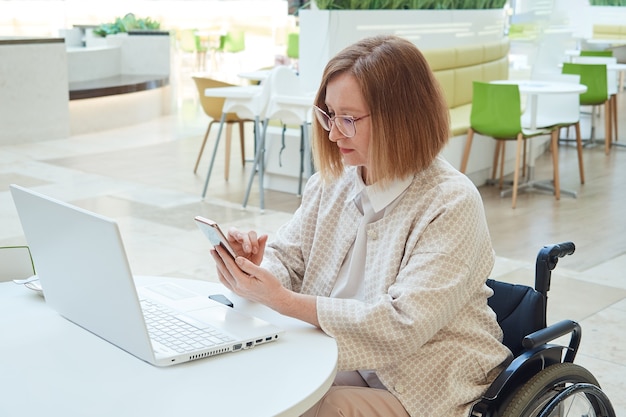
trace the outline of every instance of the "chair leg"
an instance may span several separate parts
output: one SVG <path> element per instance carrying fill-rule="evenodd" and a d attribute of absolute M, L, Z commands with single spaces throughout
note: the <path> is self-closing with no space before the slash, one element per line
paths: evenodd
<path fill-rule="evenodd" d="M 524 149 L 522 153 L 523 153 L 522 158 L 522 177 L 525 178 L 526 178 L 526 151 L 528 148 L 528 142 L 525 138 L 523 141 L 523 143 Z"/>
<path fill-rule="evenodd" d="M 560 200 L 560 185 L 559 166 L 558 143 L 558 129 L 554 129 L 551 134 L 551 145 L 553 164 L 553 177 L 554 193 L 556 200 Z"/>
<path fill-rule="evenodd" d="M 610 150 L 611 142 L 612 141 L 611 134 L 612 129 L 611 126 L 611 112 L 610 108 L 611 103 L 610 96 L 604 104 L 604 110 L 605 120 L 604 118 L 605 126 L 605 153 L 608 154 Z"/>
<path fill-rule="evenodd" d="M 227 182 L 229 179 L 230 161 L 232 137 L 232 133 L 233 123 L 228 121 L 226 128 L 226 132 L 225 155 L 225 167 L 224 178 Z"/>
<path fill-rule="evenodd" d="M 506 142 L 500 141 L 500 160 L 499 167 L 500 165 L 499 182 L 499 189 L 503 189 L 504 170 L 505 158 Z"/>
<path fill-rule="evenodd" d="M 518 189 L 520 169 L 520 156 L 523 151 L 523 145 L 524 139 L 522 133 L 517 134 L 517 143 L 516 158 L 514 172 L 514 177 L 512 195 L 512 208 L 516 208 L 516 202 Z"/>
<path fill-rule="evenodd" d="M 241 161 L 243 167 L 245 164 L 245 143 L 244 126 L 244 122 L 240 120 L 238 123 L 239 129 L 240 144 L 241 156 Z"/>
<path fill-rule="evenodd" d="M 576 140 L 578 156 L 579 172 L 581 185 L 585 183 L 584 170 L 582 154 L 583 154 L 583 150 L 581 134 L 580 127 L 580 122 L 577 122 L 575 125 Z"/>
<path fill-rule="evenodd" d="M 498 168 L 498 164 L 500 152 L 500 148 L 502 143 L 501 141 L 496 141 L 496 146 L 494 152 L 493 162 L 492 165 L 492 175 L 491 177 L 492 181 L 495 181 Z"/>
<path fill-rule="evenodd" d="M 618 135 L 617 106 L 618 102 L 617 101 L 617 94 L 613 94 L 611 98 L 612 104 L 611 106 L 612 114 L 613 134 L 614 132 L 613 141 L 617 141 L 618 139 Z"/>
<path fill-rule="evenodd" d="M 474 130 L 471 128 L 469 128 L 468 131 L 465 147 L 462 158 L 460 171 L 461 173 L 465 173 L 470 152 L 472 142 L 474 134 Z"/>
<path fill-rule="evenodd" d="M 193 173 L 195 174 L 199 165 L 207 140 L 209 135 L 210 130 L 212 126 L 215 121 L 211 121 L 207 129 L 202 142 L 198 155 L 194 168 Z"/>

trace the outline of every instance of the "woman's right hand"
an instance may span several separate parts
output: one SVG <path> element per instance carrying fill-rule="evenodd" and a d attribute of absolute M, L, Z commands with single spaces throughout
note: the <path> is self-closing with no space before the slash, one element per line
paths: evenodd
<path fill-rule="evenodd" d="M 243 232 L 233 227 L 228 230 L 228 235 L 227 237 L 230 244 L 238 255 L 244 257 L 259 266 L 263 259 L 265 247 L 268 237 L 269 236 L 265 234 L 258 236 L 255 231 Z"/>

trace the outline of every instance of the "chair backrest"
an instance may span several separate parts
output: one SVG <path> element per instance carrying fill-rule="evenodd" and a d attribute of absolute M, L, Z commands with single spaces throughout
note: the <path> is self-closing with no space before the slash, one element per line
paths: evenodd
<path fill-rule="evenodd" d="M 205 113 L 211 118 L 219 121 L 221 117 L 225 99 L 220 97 L 207 97 L 204 93 L 207 88 L 214 88 L 234 86 L 234 85 L 206 77 L 198 76 L 192 76 L 198 92 L 201 105 Z M 228 113 L 226 116 L 226 121 L 235 121 L 239 119 L 235 113 Z"/>
<path fill-rule="evenodd" d="M 495 280 L 489 279 L 486 284 L 494 291 L 494 295 L 488 299 L 488 304 L 496 314 L 498 322 L 503 331 L 504 337 L 503 342 L 512 352 L 515 357 L 523 351 L 522 340 L 528 334 L 546 327 L 546 310 L 547 304 L 545 296 L 531 287 L 507 283 Z"/>
<path fill-rule="evenodd" d="M 522 131 L 521 124 L 521 105 L 519 87 L 515 84 L 506 84 L 486 83 L 475 81 L 473 84 L 472 106 L 471 111 L 470 122 L 472 129 L 481 134 L 499 139 L 513 139 Z"/>
<path fill-rule="evenodd" d="M 309 110 L 305 110 L 300 107 L 289 105 L 281 105 L 277 97 L 282 96 L 304 96 L 305 94 L 300 82 L 298 75 L 288 66 L 279 66 L 273 69 L 267 81 L 270 83 L 270 96 L 266 114 L 266 118 L 273 119 L 280 119 L 283 124 L 294 125 L 301 125 L 307 121 L 307 117 Z"/>
<path fill-rule="evenodd" d="M 540 35 L 537 44 L 536 52 L 532 64 L 531 71 L 550 72 L 559 72 L 559 65 L 567 60 L 566 50 L 574 47 L 575 40 L 570 32 L 545 32 Z"/>
<path fill-rule="evenodd" d="M 613 57 L 613 51 L 611 50 L 581 50 L 580 52 L 580 56 L 587 56 L 606 57 Z"/>
<path fill-rule="evenodd" d="M 179 49 L 184 52 L 196 52 L 196 42 L 195 29 L 180 29 L 176 31 L 177 43 Z"/>
<path fill-rule="evenodd" d="M 607 86 L 609 95 L 617 94 L 618 86 L 618 71 L 609 67 L 616 64 L 617 64 L 617 58 L 613 57 L 593 56 L 581 56 L 577 57 L 573 57 L 572 62 L 576 63 L 587 64 L 607 64 Z"/>
<path fill-rule="evenodd" d="M 194 33 L 194 36 L 195 48 L 197 52 L 206 52 L 209 50 L 208 39 L 205 37 L 201 36 L 197 33 Z"/>
<path fill-rule="evenodd" d="M 220 36 L 220 43 L 219 50 L 223 52 L 227 52 L 232 53 L 240 52 L 245 50 L 245 32 L 241 31 L 229 31 L 224 35 Z"/>
<path fill-rule="evenodd" d="M 25 279 L 35 274 L 34 266 L 30 251 L 28 246 L 9 246 L 5 247 L 0 247 L 0 282 L 9 281 L 15 279 Z"/>
<path fill-rule="evenodd" d="M 262 81 L 256 92 L 252 96 L 244 97 L 227 97 L 224 106 L 224 110 L 230 112 L 235 112 L 240 118 L 251 119 L 259 118 L 259 120 L 265 119 L 265 115 L 269 101 L 274 72 L 278 71 L 282 67 L 275 67 L 270 70 L 270 73 L 266 79 Z"/>
<path fill-rule="evenodd" d="M 587 91 L 580 95 L 579 101 L 581 105 L 594 105 L 603 104 L 609 96 L 608 92 L 607 71 L 605 64 L 563 63 L 562 74 L 576 74 L 580 76 L 580 83 L 587 86 Z"/>
<path fill-rule="evenodd" d="M 294 32 L 287 34 L 287 57 L 294 59 L 299 59 L 299 33 Z"/>

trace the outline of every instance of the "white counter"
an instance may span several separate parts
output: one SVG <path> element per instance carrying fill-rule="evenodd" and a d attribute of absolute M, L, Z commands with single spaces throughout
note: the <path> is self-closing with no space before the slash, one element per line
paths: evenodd
<path fill-rule="evenodd" d="M 68 73 L 65 45 L 62 38 L 0 38 L 0 110 L 0 145 L 24 143 L 63 138 L 69 136 Z"/>

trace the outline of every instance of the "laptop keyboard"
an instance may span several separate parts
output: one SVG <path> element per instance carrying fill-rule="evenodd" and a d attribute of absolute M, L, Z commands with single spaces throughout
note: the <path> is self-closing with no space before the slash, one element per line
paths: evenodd
<path fill-rule="evenodd" d="M 176 317 L 176 312 L 164 306 L 149 300 L 141 300 L 141 305 L 143 310 L 146 323 L 151 339 L 179 353 L 185 353 L 195 351 L 199 349 L 208 348 L 228 342 L 235 341 L 231 337 L 219 330 L 214 328 L 209 328 L 199 329 Z"/>

